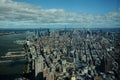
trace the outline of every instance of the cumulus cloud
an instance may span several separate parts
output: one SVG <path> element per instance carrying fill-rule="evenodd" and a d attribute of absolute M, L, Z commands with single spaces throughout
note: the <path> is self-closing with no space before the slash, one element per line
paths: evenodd
<path fill-rule="evenodd" d="M 79 15 L 78 13 L 68 12 L 62 9 L 45 9 L 38 6 L 32 5 L 26 3 L 20 2 L 16 2 L 12 0 L 0 0 L 0 27 L 4 27 L 15 26 L 13 27 L 22 26 L 35 26 L 52 25 L 71 25 L 88 26 L 104 26 L 108 27 L 112 26 L 113 27 L 115 26 L 120 27 L 120 23 L 119 25 L 120 19 L 120 13 L 118 12 L 113 12 L 100 15 L 101 14 L 97 15 L 81 13 Z"/>

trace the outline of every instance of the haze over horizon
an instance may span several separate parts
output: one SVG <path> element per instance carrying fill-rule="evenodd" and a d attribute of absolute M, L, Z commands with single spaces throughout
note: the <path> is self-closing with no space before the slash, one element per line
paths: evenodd
<path fill-rule="evenodd" d="M 81 27 L 90 28 L 120 28 L 120 0 L 0 0 L 0 28 L 33 28 L 33 27 L 37 28 L 41 27 L 42 28 L 58 28 L 67 26 L 67 28 L 71 28 L 69 27 L 76 28 L 83 28 Z"/>

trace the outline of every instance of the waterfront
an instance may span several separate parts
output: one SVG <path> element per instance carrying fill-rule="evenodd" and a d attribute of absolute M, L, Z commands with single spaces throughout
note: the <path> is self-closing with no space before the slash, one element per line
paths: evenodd
<path fill-rule="evenodd" d="M 119 75 L 118 67 L 119 63 L 119 57 L 118 59 L 119 53 L 119 39 L 120 29 L 102 29 L 104 28 L 98 29 L 74 29 L 68 28 L 70 29 L 64 28 L 66 29 L 35 29 L 29 30 L 29 29 L 21 33 L 17 33 L 5 35 L 0 36 L 0 47 L 1 45 L 0 51 L 1 55 L 0 56 L 0 79 L 3 80 L 13 80 L 26 78 L 28 80 L 42 79 L 48 80 L 47 78 L 51 76 L 51 74 L 55 78 L 50 80 L 56 80 L 60 78 L 64 80 L 67 78 L 70 80 L 70 78 L 74 77 L 78 80 L 80 79 L 85 80 L 87 79 L 92 80 L 96 78 L 97 76 L 104 80 L 108 80 L 106 79 L 108 78 L 103 76 L 107 76 L 111 79 L 115 79 L 117 80 Z M 67 76 L 62 76 L 65 74 Z M 45 76 L 42 76 L 43 73 Z M 111 61 L 110 65 L 109 61 Z M 42 73 L 41 75 L 38 74 Z M 13 31 L 16 32 L 18 31 Z"/>

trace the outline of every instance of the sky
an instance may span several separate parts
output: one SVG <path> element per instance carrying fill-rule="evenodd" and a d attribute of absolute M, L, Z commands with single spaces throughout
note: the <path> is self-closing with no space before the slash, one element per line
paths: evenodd
<path fill-rule="evenodd" d="M 120 28 L 120 0 L 0 0 L 0 28 L 28 28 L 41 27 L 45 28 L 47 27 L 51 28 L 58 27 L 63 27 L 67 26 L 68 28 L 71 27 L 76 27 L 99 28 L 111 28 L 115 27 L 116 28 Z"/>
<path fill-rule="evenodd" d="M 104 13 L 112 11 L 117 11 L 117 8 L 120 7 L 118 4 L 120 3 L 120 0 L 16 0 L 14 1 L 24 2 L 35 5 L 41 6 L 46 9 L 50 9 L 54 8 L 59 9 L 64 9 L 70 12 L 74 12 L 81 13 L 79 12 L 92 13 Z"/>

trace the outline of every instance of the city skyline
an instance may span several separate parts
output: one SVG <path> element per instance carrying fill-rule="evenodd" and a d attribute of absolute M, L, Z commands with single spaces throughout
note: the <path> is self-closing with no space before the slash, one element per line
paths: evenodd
<path fill-rule="evenodd" d="M 116 28 L 120 28 L 120 0 L 91 0 L 93 1 L 87 0 L 68 0 L 70 1 L 64 0 L 1 0 L 0 3 L 0 28 L 34 28 L 32 27 L 40 28 L 38 27 L 47 28 L 58 28 L 62 27 L 63 29 L 66 25 L 69 29 L 70 27 L 79 28 Z"/>

